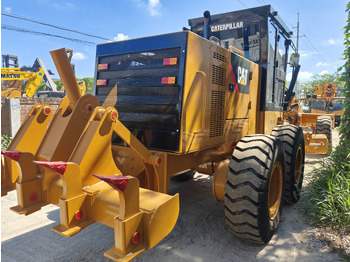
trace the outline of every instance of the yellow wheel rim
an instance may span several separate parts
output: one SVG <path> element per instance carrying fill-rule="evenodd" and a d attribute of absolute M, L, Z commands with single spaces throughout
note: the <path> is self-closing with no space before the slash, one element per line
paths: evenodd
<path fill-rule="evenodd" d="M 269 216 L 271 220 L 275 219 L 278 213 L 280 207 L 282 195 L 283 179 L 283 170 L 282 166 L 280 162 L 276 162 L 273 166 L 270 179 L 268 195 L 268 202 Z"/>
<path fill-rule="evenodd" d="M 296 157 L 295 170 L 295 175 L 294 173 L 295 180 L 295 184 L 297 184 L 298 185 L 300 181 L 302 173 L 303 155 L 301 144 L 298 149 Z"/>

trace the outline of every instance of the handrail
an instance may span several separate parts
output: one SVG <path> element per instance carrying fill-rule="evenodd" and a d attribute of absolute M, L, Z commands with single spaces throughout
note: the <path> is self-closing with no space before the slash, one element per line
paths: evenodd
<path fill-rule="evenodd" d="M 215 40 L 214 41 L 218 42 L 219 46 L 221 46 L 221 40 L 218 38 L 214 36 L 211 36 L 209 39 L 209 41 Z"/>
<path fill-rule="evenodd" d="M 193 134 L 190 145 L 187 151 L 188 152 L 189 152 L 193 142 L 195 135 L 200 133 L 203 131 L 205 124 L 205 109 L 206 85 L 206 74 L 202 71 L 197 71 L 196 73 L 196 77 L 198 73 L 200 75 L 203 77 L 202 92 L 202 119 L 201 127 L 200 129 L 193 132 Z M 188 98 L 185 104 L 183 112 L 186 114 L 187 107 L 188 103 Z M 192 88 L 191 88 L 188 96 L 186 97 L 190 97 L 190 94 L 192 90 Z"/>
<path fill-rule="evenodd" d="M 197 74 L 199 74 L 203 76 L 203 83 L 202 88 L 203 86 L 202 95 L 202 124 L 201 128 L 197 131 L 194 132 L 194 134 L 197 134 L 203 131 L 205 123 L 205 113 L 204 115 L 205 109 L 205 105 L 206 89 L 206 74 L 202 71 L 197 71 Z"/>
<path fill-rule="evenodd" d="M 229 50 L 231 51 L 232 50 L 237 53 L 241 55 L 243 57 L 245 57 L 244 52 L 243 52 L 240 50 L 232 46 L 229 46 Z"/>

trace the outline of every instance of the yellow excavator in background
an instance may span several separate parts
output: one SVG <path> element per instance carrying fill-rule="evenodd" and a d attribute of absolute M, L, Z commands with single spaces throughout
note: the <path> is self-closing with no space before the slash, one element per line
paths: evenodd
<path fill-rule="evenodd" d="M 19 68 L 1 68 L 1 79 L 2 83 L 1 88 L 1 95 L 10 98 L 18 97 L 22 97 L 24 93 L 29 97 L 33 96 L 38 88 L 44 75 L 44 71 L 41 67 L 38 72 L 27 72 L 23 71 Z M 23 81 L 27 81 L 25 87 L 24 91 L 21 90 L 21 86 Z"/>
<path fill-rule="evenodd" d="M 17 56 L 11 55 L 2 55 L 3 65 L 1 69 L 1 95 L 10 98 L 21 97 L 25 94 L 29 97 L 33 97 L 42 81 L 43 80 L 45 81 L 46 85 L 49 90 L 57 92 L 56 86 L 50 75 L 54 74 L 49 70 L 47 70 L 42 60 L 39 58 L 36 59 L 32 67 L 19 67 L 18 62 Z M 23 92 L 21 88 L 23 81 L 27 81 L 24 90 Z"/>

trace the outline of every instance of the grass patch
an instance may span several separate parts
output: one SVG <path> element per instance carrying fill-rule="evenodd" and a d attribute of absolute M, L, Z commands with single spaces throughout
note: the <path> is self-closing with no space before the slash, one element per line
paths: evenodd
<path fill-rule="evenodd" d="M 1 150 L 6 150 L 11 142 L 12 140 L 12 138 L 11 137 L 6 135 L 2 135 L 1 138 Z"/>
<path fill-rule="evenodd" d="M 337 147 L 327 160 L 322 162 L 322 167 L 314 171 L 312 180 L 308 187 L 305 206 L 305 211 L 313 224 L 320 227 L 326 227 L 334 229 L 341 229 L 350 232 L 350 140 L 344 140 L 341 145 Z"/>

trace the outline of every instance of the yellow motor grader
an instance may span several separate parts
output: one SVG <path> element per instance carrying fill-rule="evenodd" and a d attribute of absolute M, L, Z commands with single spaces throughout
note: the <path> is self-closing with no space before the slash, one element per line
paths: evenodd
<path fill-rule="evenodd" d="M 65 49 L 53 50 L 51 54 L 67 94 L 55 114 L 49 105 L 35 105 L 7 150 L 2 152 L 5 157 L 2 169 L 2 192 L 17 188 L 18 205 L 11 209 L 20 214 L 29 215 L 49 203 L 60 206 L 60 224 L 52 229 L 63 236 L 72 236 L 97 221 L 114 229 L 115 245 L 104 255 L 116 261 L 129 261 L 160 242 L 175 226 L 179 211 L 179 194 L 167 195 L 171 178 L 190 170 L 195 170 L 213 176 L 213 194 L 216 200 L 225 202 L 225 215 L 228 228 L 241 239 L 255 243 L 266 243 L 271 239 L 280 221 L 283 200 L 292 203 L 298 201 L 303 179 L 305 148 L 302 129 L 294 125 L 283 125 L 283 109 L 286 71 L 289 47 L 293 47 L 291 33 L 270 5 L 252 9 L 211 16 L 207 10 L 203 17 L 189 20 L 191 30 L 174 33 L 102 44 L 97 47 L 94 96 L 81 94 Z"/>
<path fill-rule="evenodd" d="M 323 86 L 316 86 L 315 91 L 312 97 L 294 99 L 294 95 L 292 98 L 287 109 L 284 113 L 284 117 L 289 123 L 297 125 L 303 128 L 304 132 L 306 147 L 306 154 L 327 154 L 332 146 L 332 129 L 340 122 L 340 118 L 344 111 L 342 108 L 342 102 L 345 101 L 345 97 L 337 97 L 338 91 L 334 84 L 326 84 Z M 308 102 L 311 109 L 311 113 L 303 113 L 300 102 Z"/>

